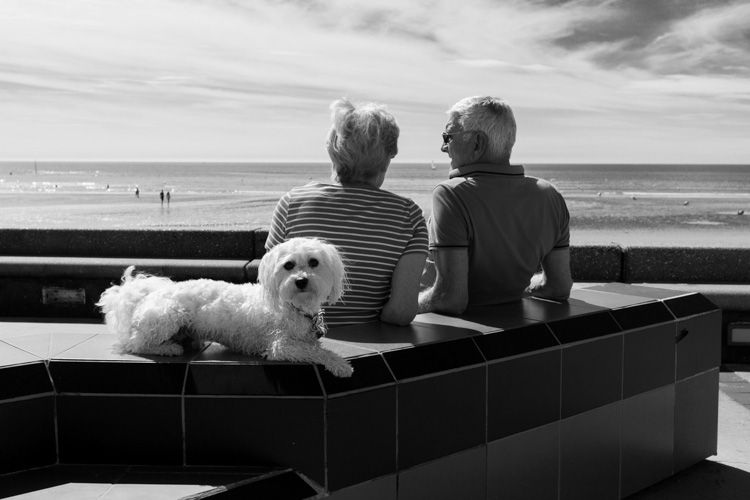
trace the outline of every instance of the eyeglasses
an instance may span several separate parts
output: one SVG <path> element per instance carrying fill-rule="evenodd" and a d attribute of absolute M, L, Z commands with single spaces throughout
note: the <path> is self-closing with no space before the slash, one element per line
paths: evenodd
<path fill-rule="evenodd" d="M 478 131 L 470 130 L 466 130 L 464 131 L 460 131 L 449 133 L 442 132 L 442 136 L 443 140 L 443 145 L 448 145 L 452 138 L 452 136 L 471 132 L 476 132 Z"/>

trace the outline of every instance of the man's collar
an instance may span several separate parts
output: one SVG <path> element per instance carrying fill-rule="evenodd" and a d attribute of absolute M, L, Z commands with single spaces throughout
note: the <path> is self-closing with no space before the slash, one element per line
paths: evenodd
<path fill-rule="evenodd" d="M 457 169 L 450 170 L 449 174 L 449 178 L 460 177 L 477 173 L 483 173 L 507 175 L 524 175 L 524 169 L 523 165 L 502 164 L 482 163 L 477 164 L 466 165 Z"/>

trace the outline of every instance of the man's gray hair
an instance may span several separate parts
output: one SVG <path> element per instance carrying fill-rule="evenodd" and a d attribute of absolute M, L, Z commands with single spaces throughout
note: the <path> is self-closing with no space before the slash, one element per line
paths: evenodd
<path fill-rule="evenodd" d="M 472 130 L 484 132 L 488 139 L 488 152 L 494 161 L 500 162 L 509 161 L 516 136 L 516 124 L 513 112 L 508 103 L 502 99 L 489 96 L 475 96 L 462 99 L 452 106 L 447 112 L 451 117 L 456 116 L 459 125 L 466 131 Z"/>
<path fill-rule="evenodd" d="M 393 115 L 387 111 L 386 106 L 370 102 L 354 104 L 345 97 L 333 102 L 330 107 L 331 111 L 332 127 L 327 136 L 326 147 L 333 164 L 332 180 L 343 183 L 362 182 L 369 183 L 387 169 L 391 159 L 396 156 L 398 149 L 397 145 L 400 129 Z"/>

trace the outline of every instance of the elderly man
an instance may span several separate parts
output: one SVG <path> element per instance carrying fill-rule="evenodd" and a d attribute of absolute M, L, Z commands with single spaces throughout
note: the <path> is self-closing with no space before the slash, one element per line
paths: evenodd
<path fill-rule="evenodd" d="M 547 181 L 525 175 L 523 166 L 510 164 L 511 151 L 515 142 L 516 124 L 512 110 L 506 102 L 494 97 L 479 96 L 462 99 L 448 111 L 449 119 L 443 137 L 442 151 L 447 153 L 452 161 L 449 179 L 438 184 L 433 191 L 433 207 L 429 227 L 429 241 L 434 267 L 434 282 L 431 276 L 419 298 L 419 311 L 461 314 L 470 306 L 490 305 L 514 301 L 528 295 L 557 300 L 567 300 L 572 286 L 569 247 L 569 213 L 562 195 Z M 425 276 L 429 275 L 429 261 Z"/>

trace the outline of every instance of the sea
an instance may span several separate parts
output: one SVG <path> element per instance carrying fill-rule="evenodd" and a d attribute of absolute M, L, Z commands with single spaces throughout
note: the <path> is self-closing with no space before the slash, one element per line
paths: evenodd
<path fill-rule="evenodd" d="M 257 162 L 73 161 L 1 161 L 0 166 L 0 227 L 263 227 L 269 224 L 276 202 L 289 189 L 313 181 L 330 182 L 331 168 L 329 162 Z M 734 231 L 750 231 L 750 165 L 660 164 L 535 164 L 524 164 L 527 175 L 543 178 L 555 184 L 565 197 L 571 211 L 571 230 L 600 228 L 687 229 L 711 227 Z M 448 162 L 394 162 L 390 166 L 383 188 L 411 198 L 421 206 L 427 218 L 431 211 L 431 191 L 437 183 L 447 178 Z M 162 192 L 171 194 L 169 206 L 159 198 Z"/>
<path fill-rule="evenodd" d="M 312 180 L 330 181 L 331 164 L 320 162 L 111 162 L 49 161 L 43 162 L 0 161 L 0 192 L 17 191 L 49 191 L 60 190 L 85 192 L 109 187 L 111 191 L 131 191 L 138 187 L 143 191 L 167 189 L 188 193 L 231 193 L 262 190 L 274 191 L 287 189 Z M 690 193 L 694 196 L 708 196 L 712 194 L 750 195 L 750 165 L 656 164 L 548 164 L 525 164 L 526 174 L 549 180 L 562 190 L 663 195 L 678 193 Z M 419 162 L 402 163 L 394 162 L 389 169 L 384 189 L 405 186 L 414 189 L 431 191 L 436 183 L 446 178 L 450 166 L 446 163 Z"/>

